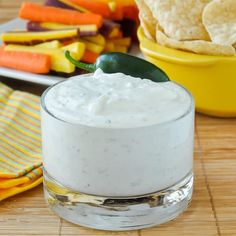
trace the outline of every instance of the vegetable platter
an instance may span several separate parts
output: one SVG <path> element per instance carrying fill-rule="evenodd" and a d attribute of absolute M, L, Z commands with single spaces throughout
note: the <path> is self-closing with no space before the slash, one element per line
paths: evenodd
<path fill-rule="evenodd" d="M 17 19 L 0 27 L 2 45 L 0 49 L 0 74 L 4 76 L 13 77 L 20 77 L 19 79 L 50 85 L 64 78 L 79 74 L 84 72 L 75 68 L 75 66 L 66 59 L 64 55 L 64 51 L 69 51 L 76 60 L 88 63 L 94 63 L 99 56 L 105 52 L 130 52 L 131 46 L 136 39 L 136 31 L 138 24 L 138 12 L 134 1 L 112 0 L 99 0 L 93 1 L 83 0 L 46 0 L 43 5 L 27 2 L 23 3 L 19 11 L 19 17 L 22 19 Z M 41 81 L 44 77 L 47 82 Z"/>

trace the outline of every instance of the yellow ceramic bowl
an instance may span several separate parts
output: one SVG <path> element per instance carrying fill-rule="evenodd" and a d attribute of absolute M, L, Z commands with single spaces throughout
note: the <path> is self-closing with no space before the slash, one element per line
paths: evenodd
<path fill-rule="evenodd" d="M 170 79 L 179 83 L 191 91 L 195 99 L 197 112 L 198 111 L 205 114 L 222 117 L 236 117 L 236 56 L 227 57 L 217 56 L 198 55 L 196 54 L 173 49 L 158 45 L 154 42 L 147 39 L 140 27 L 138 31 L 138 36 L 140 43 L 140 48 L 147 60 L 153 63 L 165 71 L 168 75 Z"/>

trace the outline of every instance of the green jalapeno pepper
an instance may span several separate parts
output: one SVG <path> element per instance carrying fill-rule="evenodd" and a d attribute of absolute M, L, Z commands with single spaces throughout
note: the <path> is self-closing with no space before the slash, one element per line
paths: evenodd
<path fill-rule="evenodd" d="M 66 58 L 77 67 L 85 70 L 89 72 L 94 72 L 99 68 L 103 70 L 103 72 L 108 73 L 115 73 L 120 72 L 134 77 L 138 77 L 144 79 L 149 79 L 155 82 L 164 82 L 169 81 L 169 79 L 165 72 L 153 64 L 147 61 L 140 58 L 123 53 L 113 52 L 106 53 L 99 56 L 94 64 L 89 64 L 77 61 L 71 56 L 69 51 L 66 51 L 65 54 Z"/>

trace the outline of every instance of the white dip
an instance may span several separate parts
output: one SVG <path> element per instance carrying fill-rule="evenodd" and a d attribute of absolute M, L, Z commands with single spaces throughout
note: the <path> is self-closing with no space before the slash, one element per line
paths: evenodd
<path fill-rule="evenodd" d="M 115 74 L 104 74 L 101 70 L 93 74 L 75 77 L 57 85 L 48 90 L 43 99 L 43 105 L 41 110 L 42 124 L 43 159 L 45 168 L 50 175 L 62 184 L 76 191 L 103 196 L 131 196 L 145 194 L 165 189 L 177 183 L 192 171 L 193 148 L 194 108 L 191 97 L 183 88 L 172 82 L 157 83 L 147 80 L 136 78 L 119 73 Z"/>
<path fill-rule="evenodd" d="M 156 124 L 176 119 L 184 114 L 190 107 L 191 100 L 189 94 L 179 86 L 171 82 L 161 83 L 156 83 L 146 79 L 144 80 L 125 75 L 121 73 L 112 74 L 112 75 L 103 73 L 101 70 L 97 70 L 95 74 L 84 77 L 77 76 L 69 80 L 65 83 L 60 84 L 50 90 L 45 99 L 46 106 L 50 113 L 64 121 L 98 127 L 112 127 L 123 128 L 138 127 Z"/>

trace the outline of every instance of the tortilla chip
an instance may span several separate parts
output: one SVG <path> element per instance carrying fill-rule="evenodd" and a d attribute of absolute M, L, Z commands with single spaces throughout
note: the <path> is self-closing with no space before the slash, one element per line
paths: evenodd
<path fill-rule="evenodd" d="M 156 20 L 153 16 L 152 13 L 149 8 L 146 4 L 144 0 L 135 0 L 137 5 L 139 9 L 139 15 L 141 27 L 143 28 L 145 36 L 149 39 L 151 40 L 155 40 L 156 28 L 157 21 Z"/>
<path fill-rule="evenodd" d="M 235 51 L 234 47 L 233 47 L 229 45 L 223 45 L 217 44 L 207 41 L 202 40 L 184 41 L 179 41 L 175 39 L 172 39 L 167 36 L 162 32 L 161 31 L 157 31 L 156 36 L 157 43 L 163 46 L 164 46 L 176 49 L 180 49 L 186 51 L 193 52 L 199 54 L 219 56 L 231 56 L 236 55 L 236 51 Z"/>
<path fill-rule="evenodd" d="M 147 21 L 143 18 L 142 14 L 139 13 L 140 24 L 143 30 L 145 36 L 149 39 L 153 41 L 155 40 L 153 36 L 153 34 L 155 34 L 155 32 L 153 32 L 153 30 L 148 21 Z"/>
<path fill-rule="evenodd" d="M 174 39 L 179 40 L 198 40 L 196 39 L 208 40 L 209 36 L 202 22 L 202 14 L 204 7 L 212 0 L 154 0 L 156 1 L 150 0 L 145 1 L 151 1 L 154 15 L 163 29 L 166 35 Z"/>
<path fill-rule="evenodd" d="M 211 2 L 205 7 L 205 8 L 203 12 L 203 23 L 205 26 L 210 36 L 211 40 L 215 43 L 226 45 L 232 45 L 236 43 L 236 0 L 216 0 Z"/>

